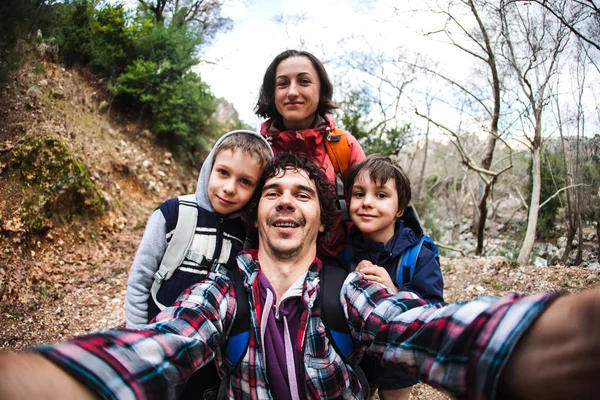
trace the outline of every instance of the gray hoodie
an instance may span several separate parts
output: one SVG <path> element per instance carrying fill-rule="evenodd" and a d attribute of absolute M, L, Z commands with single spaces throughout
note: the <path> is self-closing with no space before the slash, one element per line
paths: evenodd
<path fill-rule="evenodd" d="M 167 222 L 162 210 L 166 202 L 154 211 L 148 221 L 130 271 L 126 296 L 126 328 L 141 328 L 149 322 L 148 315 L 148 305 L 151 295 L 151 287 L 154 280 L 154 275 L 158 269 L 167 248 L 167 236 L 172 233 L 167 230 Z M 263 141 L 273 156 L 273 154 L 267 141 L 257 132 L 241 130 L 237 130 L 225 134 L 216 142 L 201 168 L 195 193 L 197 203 L 201 209 L 214 213 L 214 208 L 210 202 L 207 189 L 216 151 L 227 136 L 240 133 L 255 135 Z M 241 211 L 228 216 L 228 218 L 240 218 Z"/>

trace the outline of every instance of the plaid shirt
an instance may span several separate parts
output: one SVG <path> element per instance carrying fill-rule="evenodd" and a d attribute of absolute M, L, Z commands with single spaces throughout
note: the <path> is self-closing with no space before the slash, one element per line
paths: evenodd
<path fill-rule="evenodd" d="M 548 293 L 530 296 L 513 295 L 498 299 L 484 297 L 468 302 L 446 305 L 428 305 L 411 293 L 401 292 L 392 296 L 383 286 L 363 280 L 359 273 L 351 273 L 346 280 L 340 295 L 359 354 L 367 352 L 381 357 L 385 364 L 396 365 L 414 374 L 424 381 L 458 398 L 487 399 L 496 396 L 501 371 L 518 340 L 557 295 Z M 74 339 L 55 345 L 35 349 L 106 399 L 175 399 L 191 373 L 215 357 L 219 365 L 223 356 L 221 350 L 232 324 L 236 308 L 234 289 L 226 275 L 212 273 L 207 278 L 185 291 L 175 305 L 162 312 L 148 330 L 111 330 Z M 360 383 L 353 369 L 345 363 L 329 343 L 318 307 L 313 307 L 319 289 L 320 261 L 316 260 L 308 271 L 303 289 L 303 297 L 306 307 L 301 320 L 297 346 L 303 351 L 299 383 L 305 383 L 303 390 L 307 398 L 362 399 Z M 238 399 L 271 399 L 260 343 L 260 304 L 251 300 L 251 327 L 249 347 L 244 358 L 231 376 L 228 397 Z M 245 274 L 250 298 L 257 299 L 257 279 L 259 267 L 254 251 L 241 253 L 238 257 L 238 264 Z"/>

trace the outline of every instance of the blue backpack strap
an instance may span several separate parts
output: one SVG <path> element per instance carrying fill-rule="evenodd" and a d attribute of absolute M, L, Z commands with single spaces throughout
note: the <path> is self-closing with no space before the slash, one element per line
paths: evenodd
<path fill-rule="evenodd" d="M 341 257 L 343 261 L 343 264 L 346 265 L 345 269 L 347 273 L 353 272 L 357 265 L 357 264 L 354 259 L 355 255 L 354 254 L 354 249 L 349 245 L 347 245 L 343 251 L 341 253 Z"/>
<path fill-rule="evenodd" d="M 425 242 L 428 248 L 430 248 L 434 254 L 434 257 L 439 260 L 439 253 L 437 247 L 431 238 L 427 235 L 422 235 L 418 243 L 413 246 L 406 249 L 403 253 L 400 259 L 397 270 L 397 283 L 408 287 L 411 285 L 413 278 L 417 260 L 422 246 Z"/>
<path fill-rule="evenodd" d="M 229 387 L 230 376 L 232 372 L 243 358 L 248 348 L 250 329 L 250 306 L 247 291 L 244 285 L 242 275 L 237 266 L 230 270 L 226 271 L 234 286 L 237 307 L 232 327 L 226 343 L 225 354 L 221 368 L 224 376 L 221 380 L 217 397 L 219 399 L 226 399 Z"/>

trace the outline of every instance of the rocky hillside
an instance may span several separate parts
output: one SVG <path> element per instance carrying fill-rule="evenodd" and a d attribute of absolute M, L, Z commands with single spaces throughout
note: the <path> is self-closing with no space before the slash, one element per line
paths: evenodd
<path fill-rule="evenodd" d="M 156 145 L 151 139 L 151 135 L 136 119 L 130 120 L 115 113 L 96 80 L 77 69 L 68 69 L 30 53 L 30 60 L 14 76 L 0 95 L 0 344 L 0 349 L 9 350 L 23 349 L 42 343 L 50 343 L 91 331 L 118 326 L 124 324 L 124 297 L 128 271 L 148 217 L 154 208 L 165 199 L 193 191 L 198 171 L 178 164 L 167 150 Z M 533 292 L 544 290 L 577 290 L 600 283 L 599 271 L 585 267 L 514 267 L 501 257 L 489 258 L 442 258 L 446 299 L 450 301 L 472 298 L 479 295 L 501 295 L 512 291 Z M 419 385 L 413 392 L 413 399 L 447 399 L 444 395 L 425 385 Z"/>
<path fill-rule="evenodd" d="M 90 300 L 93 305 L 107 297 L 114 300 L 124 290 L 127 273 L 148 217 L 154 208 L 165 199 L 194 190 L 197 172 L 176 163 L 168 151 L 154 144 L 150 133 L 136 122 L 124 119 L 110 110 L 110 106 L 96 81 L 77 69 L 68 69 L 30 54 L 30 60 L 14 76 L 0 95 L 0 244 L 0 296 L 2 307 L 0 329 L 4 334 L 15 319 L 49 306 L 60 312 L 61 307 L 55 304 L 73 293 L 93 289 L 96 296 Z M 2 338 L 0 346 L 11 348 L 22 338 Z"/>

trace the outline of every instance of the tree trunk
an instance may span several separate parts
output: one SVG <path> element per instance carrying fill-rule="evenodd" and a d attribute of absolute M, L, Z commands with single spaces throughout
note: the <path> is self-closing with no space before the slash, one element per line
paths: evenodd
<path fill-rule="evenodd" d="M 421 200 L 422 193 L 422 189 L 424 185 L 424 177 L 427 160 L 428 150 L 428 143 L 429 127 L 430 123 L 428 119 L 427 124 L 427 129 L 425 134 L 424 155 L 423 163 L 422 163 L 420 171 L 418 181 L 417 179 L 416 198 L 417 201 Z"/>
<path fill-rule="evenodd" d="M 527 229 L 517 261 L 518 264 L 523 265 L 528 264 L 531 253 L 534 245 L 536 233 L 541 190 L 541 149 L 539 146 L 535 146 L 532 150 L 532 185 L 531 198 L 529 210 Z"/>
<path fill-rule="evenodd" d="M 596 221 L 596 232 L 597 250 L 597 256 L 600 257 L 600 221 Z"/>

